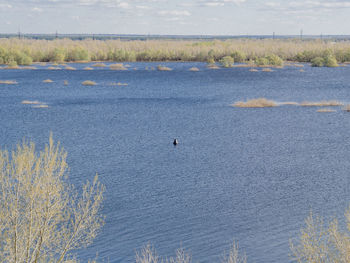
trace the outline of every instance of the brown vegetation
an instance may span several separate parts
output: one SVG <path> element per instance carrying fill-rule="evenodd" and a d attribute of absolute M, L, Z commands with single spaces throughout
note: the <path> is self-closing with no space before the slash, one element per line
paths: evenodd
<path fill-rule="evenodd" d="M 112 64 L 108 67 L 112 70 L 127 70 L 127 69 L 123 64 L 119 63 L 115 64 Z"/>
<path fill-rule="evenodd" d="M 279 105 L 275 102 L 276 101 L 268 100 L 265 98 L 257 98 L 259 99 L 254 99 L 248 100 L 245 102 L 243 101 L 239 101 L 232 105 L 235 107 L 252 108 L 275 107 Z"/>
<path fill-rule="evenodd" d="M 171 71 L 172 69 L 168 67 L 159 65 L 157 67 L 158 72 L 159 71 Z"/>
<path fill-rule="evenodd" d="M 11 80 L 0 80 L 0 84 L 2 84 L 13 85 L 18 84 L 17 81 Z"/>
<path fill-rule="evenodd" d="M 83 82 L 82 81 L 82 85 L 87 86 L 93 86 L 97 85 L 97 83 L 93 81 L 87 80 Z"/>
<path fill-rule="evenodd" d="M 189 69 L 189 71 L 196 72 L 200 71 L 199 70 L 197 67 L 193 67 Z"/>
<path fill-rule="evenodd" d="M 93 70 L 93 68 L 91 67 L 85 67 L 84 70 Z"/>
<path fill-rule="evenodd" d="M 76 68 L 70 66 L 66 66 L 65 69 L 66 70 L 76 70 Z"/>
<path fill-rule="evenodd" d="M 317 110 L 317 112 L 324 113 L 332 112 L 336 112 L 336 110 L 329 108 L 321 108 Z"/>
<path fill-rule="evenodd" d="M 47 80 L 43 80 L 43 83 L 53 83 L 54 81 L 50 79 L 45 79 Z"/>
<path fill-rule="evenodd" d="M 344 104 L 340 102 L 335 100 L 331 100 L 329 101 L 325 101 L 313 102 L 305 101 L 301 103 L 300 102 L 300 106 L 312 106 L 310 107 L 315 106 L 341 106 Z"/>

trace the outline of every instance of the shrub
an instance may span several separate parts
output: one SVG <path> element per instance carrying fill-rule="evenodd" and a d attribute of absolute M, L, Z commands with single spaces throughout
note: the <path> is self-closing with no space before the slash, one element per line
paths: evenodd
<path fill-rule="evenodd" d="M 283 66 L 283 60 L 278 56 L 274 54 L 270 55 L 269 55 L 265 58 L 267 58 L 269 62 L 269 65 L 276 66 Z"/>
<path fill-rule="evenodd" d="M 337 67 L 339 66 L 336 59 L 334 55 L 328 55 L 324 57 L 324 66 L 329 67 Z"/>
<path fill-rule="evenodd" d="M 255 64 L 259 66 L 265 66 L 269 65 L 269 61 L 268 59 L 264 57 L 260 57 L 259 59 L 258 57 L 255 61 Z"/>
<path fill-rule="evenodd" d="M 231 55 L 231 56 L 234 60 L 234 62 L 239 63 L 245 62 L 246 60 L 246 54 L 240 51 L 234 51 Z"/>
<path fill-rule="evenodd" d="M 227 68 L 228 68 L 232 67 L 234 63 L 234 59 L 230 56 L 226 56 L 224 57 L 219 61 L 222 67 Z"/>
<path fill-rule="evenodd" d="M 314 67 L 323 67 L 324 65 L 324 59 L 321 57 L 317 57 L 311 60 L 311 66 Z"/>
<path fill-rule="evenodd" d="M 91 244 L 104 222 L 104 218 L 100 214 L 101 206 L 103 197 L 104 187 L 98 180 L 97 175 L 92 182 L 87 181 L 80 196 L 67 179 L 68 167 L 66 160 L 67 154 L 59 144 L 55 144 L 50 136 L 49 143 L 41 152 L 36 152 L 34 143 L 23 143 L 10 153 L 5 150 L 0 150 L 0 187 L 1 191 L 0 200 L 0 234 L 1 238 L 0 257 L 2 262 L 52 262 L 61 263 L 66 262 L 73 257 L 72 251 L 85 246 Z"/>

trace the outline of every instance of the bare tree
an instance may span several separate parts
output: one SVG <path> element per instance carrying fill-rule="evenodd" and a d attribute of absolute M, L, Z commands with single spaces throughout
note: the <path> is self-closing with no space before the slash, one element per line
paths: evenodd
<path fill-rule="evenodd" d="M 5 263 L 9 262 L 18 263 L 34 263 L 51 262 L 55 263 L 74 262 L 76 261 L 72 250 L 89 245 L 96 236 L 99 230 L 104 223 L 104 218 L 100 213 L 103 196 L 104 187 L 98 180 L 97 174 L 92 182 L 87 181 L 80 195 L 67 180 L 68 168 L 66 161 L 66 153 L 59 143 L 55 144 L 51 136 L 48 144 L 44 150 L 36 153 L 34 143 L 28 143 L 24 141 L 11 153 L 5 150 L 0 150 L 0 261 Z"/>

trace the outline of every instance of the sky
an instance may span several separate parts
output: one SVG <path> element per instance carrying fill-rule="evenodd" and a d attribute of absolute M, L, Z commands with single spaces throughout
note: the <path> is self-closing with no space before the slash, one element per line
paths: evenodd
<path fill-rule="evenodd" d="M 305 35 L 350 35 L 350 0 L 247 0 L 111 0 L 0 0 L 0 33 L 15 33 L 19 30 L 23 33 L 57 33 L 110 34 L 146 34 L 177 35 L 272 35 L 274 31 L 276 35 L 298 35 L 302 29 Z"/>

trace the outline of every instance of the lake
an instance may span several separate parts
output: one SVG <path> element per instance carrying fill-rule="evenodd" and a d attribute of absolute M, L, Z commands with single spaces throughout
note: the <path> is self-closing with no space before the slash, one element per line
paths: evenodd
<path fill-rule="evenodd" d="M 203 63 L 160 63 L 173 69 L 169 71 L 146 70 L 146 67 L 156 67 L 159 63 L 130 63 L 130 69 L 126 71 L 113 71 L 106 68 L 96 68 L 92 71 L 81 70 L 90 64 L 69 64 L 79 70 L 48 70 L 43 65 L 34 70 L 0 70 L 0 80 L 16 80 L 18 85 L 0 85 L 0 147 L 10 149 L 25 137 L 34 141 L 40 150 L 47 141 L 51 131 L 55 140 L 59 140 L 67 151 L 70 168 L 69 180 L 79 186 L 98 173 L 106 188 L 103 212 L 106 216 L 106 223 L 92 246 L 77 252 L 83 263 L 97 255 L 102 262 L 132 262 L 138 249 L 150 241 L 162 256 L 173 256 L 176 249 L 181 246 L 190 251 L 195 262 L 220 262 L 233 240 L 238 241 L 241 251 L 246 251 L 248 262 L 271 263 L 290 262 L 289 240 L 298 236 L 306 218 L 311 211 L 328 219 L 337 217 L 344 223 L 344 213 L 349 204 L 350 138 L 350 114 L 339 107 L 333 113 L 318 113 L 316 108 L 287 105 L 271 108 L 236 108 L 229 105 L 237 101 L 261 97 L 278 101 L 315 101 L 335 99 L 350 104 L 350 67 L 328 68 L 311 68 L 306 64 L 302 73 L 299 67 L 287 67 L 269 72 L 250 72 L 248 68 L 210 70 Z M 22 104 L 23 100 L 47 102 L 48 108 L 34 108 L 30 105 Z M 97 86 L 82 86 L 84 80 L 96 81 Z M 199 67 L 199 72 L 187 71 L 194 66 Z M 178 138 L 179 145 L 173 147 L 173 138 Z M 110 85 L 114 82 L 129 84 L 125 86 Z M 42 83 L 46 79 L 52 79 L 54 83 Z"/>

